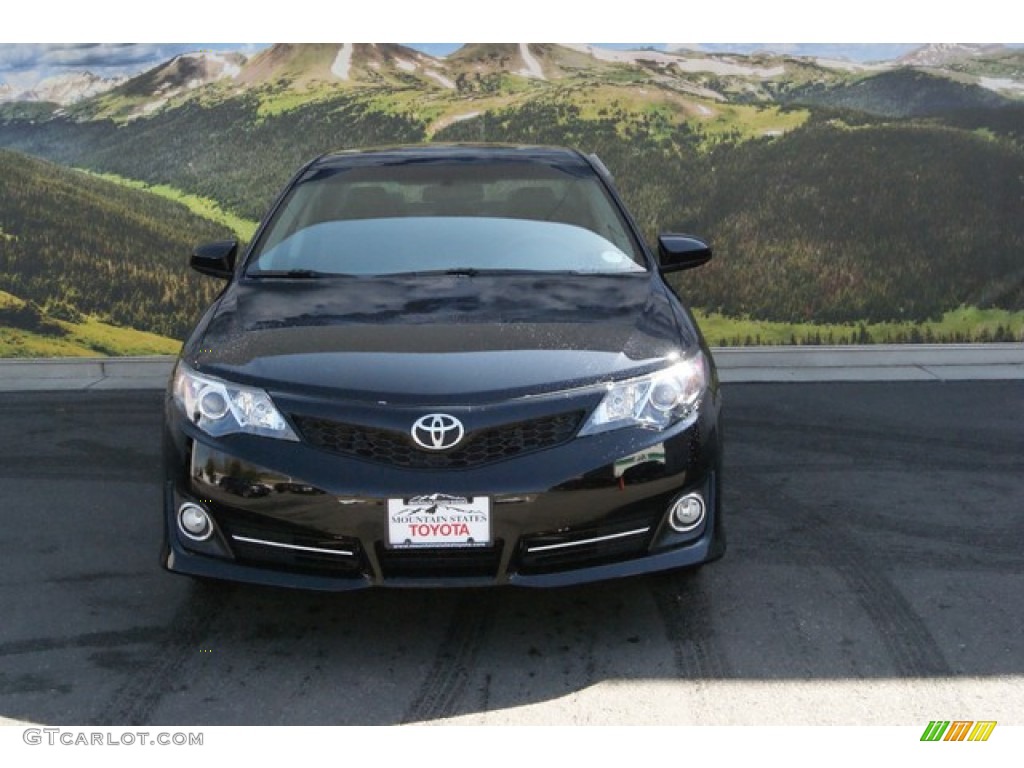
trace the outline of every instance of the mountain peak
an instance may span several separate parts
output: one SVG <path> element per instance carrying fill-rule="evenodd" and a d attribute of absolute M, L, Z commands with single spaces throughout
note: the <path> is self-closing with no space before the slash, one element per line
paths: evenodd
<path fill-rule="evenodd" d="M 18 101 L 49 102 L 66 106 L 105 92 L 121 84 L 125 78 L 104 79 L 88 71 L 68 71 L 42 79 L 31 88 L 23 91 L 14 90 L 9 84 L 0 82 L 0 101 Z"/>
<path fill-rule="evenodd" d="M 202 51 L 179 54 L 168 61 L 133 78 L 125 83 L 121 89 L 126 95 L 160 96 L 164 98 L 198 88 L 209 83 L 228 78 L 237 78 L 245 61 L 245 57 L 238 53 L 219 53 Z"/>
<path fill-rule="evenodd" d="M 537 79 L 546 79 L 542 63 L 531 49 L 540 49 L 538 45 L 531 46 L 525 43 L 493 43 L 481 44 L 465 44 L 447 58 L 448 62 L 462 66 L 476 72 L 487 73 L 503 71 Z"/>
<path fill-rule="evenodd" d="M 243 70 L 240 81 L 248 85 L 285 81 L 300 86 L 315 82 L 334 83 L 374 83 L 402 81 L 409 77 L 436 79 L 432 74 L 443 68 L 443 63 L 436 58 L 399 44 L 375 44 L 334 43 L 330 44 L 276 44 L 254 56 Z"/>
<path fill-rule="evenodd" d="M 939 43 L 925 45 L 914 49 L 896 60 L 898 64 L 909 66 L 939 67 L 967 59 L 1001 52 L 1005 47 L 997 44 L 979 44 Z"/>

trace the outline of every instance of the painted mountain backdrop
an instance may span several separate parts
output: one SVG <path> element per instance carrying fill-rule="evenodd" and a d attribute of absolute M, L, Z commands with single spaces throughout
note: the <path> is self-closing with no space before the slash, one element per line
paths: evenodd
<path fill-rule="evenodd" d="M 870 64 L 761 52 L 750 55 L 545 44 L 468 44 L 441 58 L 395 44 L 280 44 L 254 54 L 194 51 L 126 79 L 103 79 L 84 72 L 22 90 L 0 88 L 0 355 L 52 353 L 59 338 L 66 354 L 122 351 L 115 342 L 91 343 L 82 331 L 86 322 L 180 338 L 217 286 L 186 276 L 188 241 L 250 234 L 272 197 L 299 164 L 320 152 L 346 147 L 425 141 L 496 141 L 571 145 L 601 155 L 649 238 L 666 229 L 697 232 L 712 240 L 717 257 L 707 268 L 680 276 L 675 286 L 699 312 L 710 343 L 862 343 L 874 341 L 1024 340 L 1024 49 L 995 46 L 924 46 L 893 61 Z"/>

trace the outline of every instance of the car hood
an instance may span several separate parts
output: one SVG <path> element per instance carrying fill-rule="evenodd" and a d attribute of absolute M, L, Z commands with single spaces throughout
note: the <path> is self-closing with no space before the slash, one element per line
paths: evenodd
<path fill-rule="evenodd" d="M 679 324 L 668 293 L 656 275 L 528 275 L 418 276 L 243 281 L 229 286 L 186 347 L 182 356 L 199 371 L 278 392 L 410 403 L 469 403 L 559 390 L 627 376 L 664 366 L 666 360 L 698 342 Z"/>

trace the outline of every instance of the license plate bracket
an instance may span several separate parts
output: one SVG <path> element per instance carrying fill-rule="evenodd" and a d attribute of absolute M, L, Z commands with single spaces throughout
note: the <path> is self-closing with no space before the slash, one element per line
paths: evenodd
<path fill-rule="evenodd" d="M 467 497 L 436 493 L 403 498 L 389 498 L 387 503 L 389 546 L 398 549 L 469 547 L 483 547 L 491 544 L 490 515 L 490 498 L 485 496 Z"/>

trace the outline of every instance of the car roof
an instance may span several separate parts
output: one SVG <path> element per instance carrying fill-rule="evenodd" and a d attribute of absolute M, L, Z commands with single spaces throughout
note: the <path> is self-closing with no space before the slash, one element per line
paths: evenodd
<path fill-rule="evenodd" d="M 313 162 L 313 168 L 363 166 L 368 165 L 424 162 L 446 160 L 470 163 L 477 162 L 481 163 L 517 161 L 592 170 L 592 166 L 580 152 L 562 147 L 500 144 L 468 144 L 423 144 L 365 148 L 340 150 L 323 155 Z"/>

